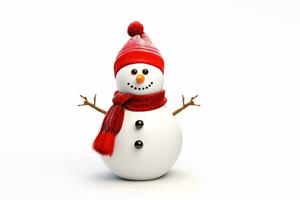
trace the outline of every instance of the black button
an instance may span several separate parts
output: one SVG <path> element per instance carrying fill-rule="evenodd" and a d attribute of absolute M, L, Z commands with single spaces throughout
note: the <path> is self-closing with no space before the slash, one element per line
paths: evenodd
<path fill-rule="evenodd" d="M 138 149 L 142 149 L 143 146 L 143 142 L 141 140 L 137 140 L 134 144 L 135 148 Z"/>
<path fill-rule="evenodd" d="M 138 129 L 142 128 L 144 124 L 142 120 L 137 120 L 135 123 L 136 128 Z"/>

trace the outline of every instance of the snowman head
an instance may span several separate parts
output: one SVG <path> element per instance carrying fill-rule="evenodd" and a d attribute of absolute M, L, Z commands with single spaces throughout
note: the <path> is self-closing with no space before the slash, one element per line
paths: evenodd
<path fill-rule="evenodd" d="M 144 33 L 143 25 L 138 22 L 132 22 L 128 27 L 127 31 L 130 37 L 131 37 L 124 46 L 119 53 L 114 64 L 114 71 L 116 79 L 117 84 L 117 88 L 120 92 L 129 93 L 140 95 L 149 94 L 161 91 L 163 89 L 164 75 L 163 77 L 164 69 L 164 62 L 162 57 L 159 51 L 153 44 L 149 37 Z"/>
<path fill-rule="evenodd" d="M 140 63 L 134 63 L 136 64 L 131 64 L 126 66 L 119 70 L 116 76 L 116 80 L 117 88 L 120 92 L 136 94 L 136 95 L 140 95 L 149 94 L 161 91 L 163 89 L 164 77 L 162 71 L 156 67 L 152 66 L 148 64 Z"/>

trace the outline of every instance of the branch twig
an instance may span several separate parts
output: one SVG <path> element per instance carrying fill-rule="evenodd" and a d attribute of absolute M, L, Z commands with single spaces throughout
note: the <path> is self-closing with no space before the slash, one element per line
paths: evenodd
<path fill-rule="evenodd" d="M 183 103 L 182 107 L 181 107 L 173 112 L 173 114 L 174 116 L 189 106 L 200 106 L 199 104 L 195 104 L 194 99 L 198 97 L 198 95 L 195 96 L 191 98 L 189 102 L 187 103 L 185 103 L 185 99 L 183 94 L 182 96 L 182 105 Z"/>
<path fill-rule="evenodd" d="M 95 94 L 93 103 L 89 102 L 87 98 L 88 97 L 86 97 L 82 95 L 80 95 L 81 99 L 82 97 L 84 101 L 82 102 L 84 103 L 77 105 L 80 106 L 89 106 L 98 111 L 104 114 L 106 114 L 106 111 L 96 106 L 96 94 Z"/>

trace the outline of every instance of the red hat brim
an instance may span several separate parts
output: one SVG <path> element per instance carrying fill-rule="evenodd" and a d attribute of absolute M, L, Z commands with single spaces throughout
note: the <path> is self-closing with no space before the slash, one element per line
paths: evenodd
<path fill-rule="evenodd" d="M 139 48 L 141 49 L 136 49 L 128 51 L 125 52 L 120 55 L 119 55 L 114 64 L 114 73 L 116 77 L 117 72 L 123 67 L 130 64 L 141 63 L 143 63 L 151 65 L 156 67 L 162 71 L 163 74 L 164 72 L 164 62 L 161 56 L 155 52 L 148 49 L 147 49 Z"/>

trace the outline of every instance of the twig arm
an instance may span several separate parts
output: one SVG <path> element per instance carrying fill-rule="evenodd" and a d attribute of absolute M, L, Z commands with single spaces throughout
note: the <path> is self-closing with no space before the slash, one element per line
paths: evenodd
<path fill-rule="evenodd" d="M 92 103 L 88 101 L 87 97 L 86 97 L 82 95 L 79 96 L 85 101 L 83 103 L 78 105 L 79 106 L 89 106 L 94 109 L 102 113 L 102 114 L 106 114 L 106 111 L 96 106 L 96 94 L 95 94 L 93 103 Z"/>
<path fill-rule="evenodd" d="M 183 103 L 182 107 L 181 107 L 173 112 L 173 114 L 174 116 L 180 112 L 185 109 L 189 106 L 200 106 L 199 104 L 195 104 L 194 99 L 198 97 L 198 95 L 195 96 L 191 98 L 189 102 L 187 103 L 185 103 L 185 99 L 183 94 L 182 96 L 182 105 Z"/>

